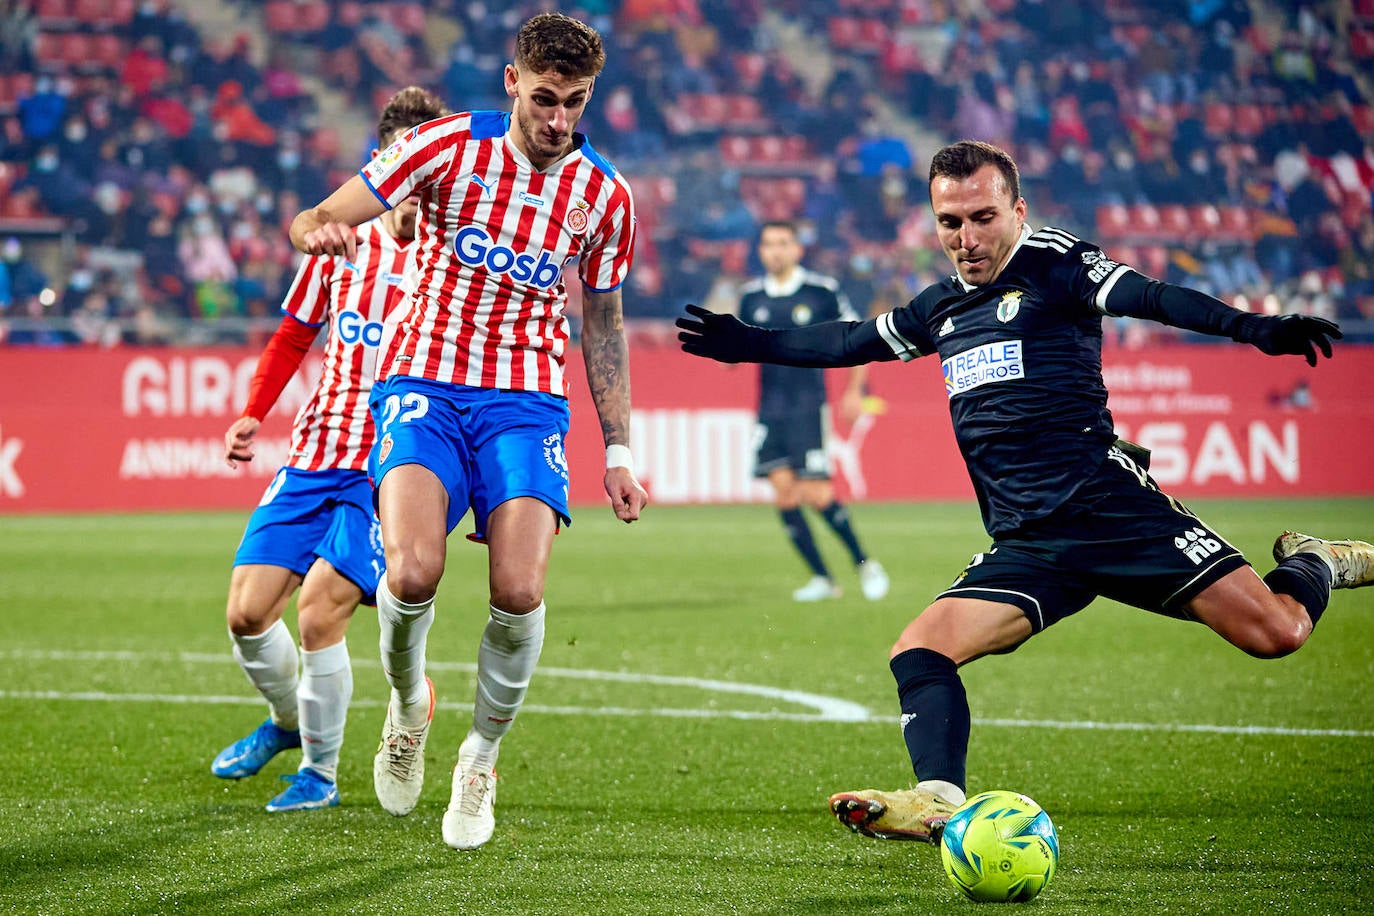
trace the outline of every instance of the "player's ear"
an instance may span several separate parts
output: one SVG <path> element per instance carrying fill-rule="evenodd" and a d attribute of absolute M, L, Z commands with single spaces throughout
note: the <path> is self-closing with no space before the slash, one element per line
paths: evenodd
<path fill-rule="evenodd" d="M 515 98 L 518 93 L 518 86 L 519 72 L 514 64 L 507 64 L 504 71 L 504 85 L 506 93 L 510 98 Z"/>

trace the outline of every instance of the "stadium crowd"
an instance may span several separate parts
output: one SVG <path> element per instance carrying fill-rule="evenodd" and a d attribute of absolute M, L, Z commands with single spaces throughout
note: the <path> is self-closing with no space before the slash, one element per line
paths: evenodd
<path fill-rule="evenodd" d="M 660 326 L 688 300 L 731 309 L 739 283 L 758 270 L 751 249 L 762 220 L 799 218 L 813 268 L 837 276 L 858 308 L 878 312 L 901 304 L 944 269 L 925 195 L 925 155 L 949 138 L 984 138 L 1009 148 L 1020 162 L 1033 225 L 1055 224 L 1092 239 L 1144 272 L 1261 309 L 1309 312 L 1338 320 L 1357 338 L 1374 339 L 1374 134 L 1374 1 L 1273 4 L 1266 0 L 1110 0 L 1101 8 L 1033 0 L 581 0 L 566 10 L 600 29 L 612 51 L 582 129 L 627 174 L 635 191 L 641 233 L 625 309 L 642 326 Z M 410 82 L 434 88 L 453 109 L 507 106 L 499 80 L 513 26 L 548 4 L 521 0 L 497 8 L 479 0 L 243 0 L 221 8 L 235 28 L 205 22 L 188 0 L 0 0 L 0 338 L 10 344 L 255 342 L 272 327 L 295 261 L 285 223 L 367 158 L 320 101 L 326 91 L 349 101 L 345 116 L 370 124 L 378 100 Z M 1137 345 L 1172 331 L 1122 321 L 1119 343 Z"/>

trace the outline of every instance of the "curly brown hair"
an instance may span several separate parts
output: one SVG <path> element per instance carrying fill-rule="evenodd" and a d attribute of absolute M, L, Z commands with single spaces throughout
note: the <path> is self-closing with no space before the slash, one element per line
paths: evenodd
<path fill-rule="evenodd" d="M 599 74 L 605 63 L 605 54 L 601 38 L 597 31 L 583 22 L 560 13 L 544 13 L 532 17 L 523 24 L 516 36 L 514 62 L 517 68 L 534 73 L 556 72 L 565 77 L 578 78 L 594 78 Z"/>
<path fill-rule="evenodd" d="M 378 146 L 383 149 L 390 145 L 402 131 L 450 113 L 442 100 L 432 93 L 420 87 L 412 85 L 398 91 L 388 100 L 381 113 L 378 124 Z"/>

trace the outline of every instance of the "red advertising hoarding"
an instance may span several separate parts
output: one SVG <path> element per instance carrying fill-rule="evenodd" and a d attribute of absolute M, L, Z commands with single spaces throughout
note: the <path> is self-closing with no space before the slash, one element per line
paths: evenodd
<path fill-rule="evenodd" d="M 250 466 L 232 470 L 222 460 L 222 435 L 245 399 L 258 354 L 247 349 L 9 349 L 0 350 L 0 513 L 251 507 L 284 455 L 292 415 L 310 392 L 305 373 L 293 381 L 264 427 L 260 458 Z M 1374 374 L 1374 346 L 1338 345 L 1337 358 L 1311 370 L 1300 358 L 1267 358 L 1248 347 L 1202 345 L 1107 351 L 1105 370 L 1119 432 L 1154 450 L 1152 471 L 1159 483 L 1180 497 L 1373 495 L 1374 400 L 1365 393 Z M 735 502 L 768 499 L 768 488 L 751 477 L 757 368 L 722 366 L 683 356 L 671 341 L 632 346 L 633 441 L 638 473 L 657 504 Z M 851 427 L 837 427 L 831 445 L 839 488 L 854 501 L 971 499 L 972 491 L 953 440 L 938 360 L 870 366 L 871 411 Z M 574 422 L 567 449 L 575 505 L 600 505 L 603 447 L 576 353 L 569 358 Z"/>

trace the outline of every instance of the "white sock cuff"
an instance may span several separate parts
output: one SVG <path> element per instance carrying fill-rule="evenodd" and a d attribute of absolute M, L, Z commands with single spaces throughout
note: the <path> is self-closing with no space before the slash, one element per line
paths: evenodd
<path fill-rule="evenodd" d="M 490 617 L 492 621 L 506 628 L 513 639 L 543 630 L 546 606 L 542 601 L 537 607 L 525 614 L 514 614 L 490 605 Z"/>
<path fill-rule="evenodd" d="M 338 643 L 317 650 L 309 651 L 302 649 L 301 654 L 303 672 L 309 674 L 317 676 L 327 676 L 349 667 L 350 663 L 346 640 L 342 640 Z"/>
<path fill-rule="evenodd" d="M 278 619 L 261 634 L 251 635 L 237 635 L 230 631 L 230 636 L 243 659 L 253 661 L 261 657 L 265 649 L 282 638 L 295 645 L 289 631 L 283 620 Z"/>
<path fill-rule="evenodd" d="M 376 594 L 376 605 L 380 616 L 394 625 L 403 625 L 407 620 L 422 616 L 433 608 L 433 598 L 423 602 L 413 604 L 401 601 L 390 592 L 384 575 L 378 583 Z"/>

